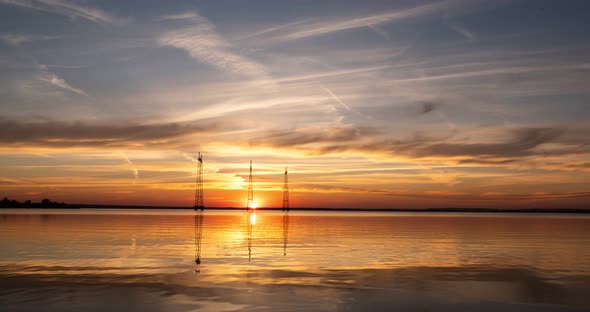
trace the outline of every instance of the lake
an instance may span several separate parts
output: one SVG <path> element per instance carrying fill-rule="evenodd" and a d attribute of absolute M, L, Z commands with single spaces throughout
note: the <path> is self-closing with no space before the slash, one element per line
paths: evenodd
<path fill-rule="evenodd" d="M 367 311 L 590 311 L 590 216 L 571 214 L 415 213 L 259 211 L 253 214 L 244 211 L 120 210 L 83 209 L 79 210 L 0 210 L 0 311 Z"/>

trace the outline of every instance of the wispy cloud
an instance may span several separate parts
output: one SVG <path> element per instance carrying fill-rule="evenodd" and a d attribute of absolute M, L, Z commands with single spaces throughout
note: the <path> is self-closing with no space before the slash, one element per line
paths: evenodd
<path fill-rule="evenodd" d="M 66 0 L 0 0 L 0 4 L 12 5 L 21 7 L 31 9 L 63 15 L 73 19 L 80 18 L 94 22 L 104 24 L 120 24 L 122 21 L 110 14 L 99 9 L 87 6 L 83 6 Z"/>
<path fill-rule="evenodd" d="M 451 28 L 466 38 L 471 41 L 477 41 L 480 39 L 479 38 L 475 33 L 468 30 L 464 27 L 459 25 L 451 25 Z"/>
<path fill-rule="evenodd" d="M 88 97 L 89 96 L 86 92 L 81 89 L 72 86 L 62 78 L 58 76 L 54 73 L 50 72 L 45 65 L 40 65 L 41 71 L 40 76 L 39 74 L 39 79 L 52 85 L 58 88 L 81 95 Z"/>
<path fill-rule="evenodd" d="M 369 136 L 373 136 L 379 132 L 375 128 L 365 127 L 345 126 L 347 127 L 333 127 L 329 128 L 321 127 L 314 127 L 284 131 L 269 132 L 268 135 L 251 140 L 250 143 L 254 145 L 271 145 L 277 147 L 288 147 L 299 146 L 318 143 L 349 143 L 360 140 Z"/>
<path fill-rule="evenodd" d="M 156 19 L 160 21 L 175 20 L 190 20 L 198 18 L 198 14 L 195 12 L 187 12 L 183 13 L 175 14 L 160 16 L 160 17 Z"/>
<path fill-rule="evenodd" d="M 187 153 L 182 153 L 183 158 L 185 158 L 185 159 L 194 163 L 198 163 L 197 157 L 194 156 Z"/>
<path fill-rule="evenodd" d="M 127 153 L 122 152 L 120 155 L 127 165 L 128 165 L 132 172 L 135 180 L 137 180 L 139 177 L 139 171 L 135 165 L 130 159 L 127 154 Z"/>
<path fill-rule="evenodd" d="M 267 34 L 276 32 L 282 30 L 288 30 L 292 27 L 299 25 L 308 23 L 310 21 L 306 20 L 299 20 L 301 21 L 297 21 L 281 25 L 271 27 L 260 30 L 253 33 L 250 33 L 244 36 L 242 36 L 235 39 L 239 40 L 242 40 Z"/>
<path fill-rule="evenodd" d="M 206 18 L 196 13 L 191 13 L 190 19 L 194 22 L 191 26 L 168 32 L 158 38 L 158 43 L 163 46 L 169 46 L 185 50 L 194 58 L 216 68 L 236 75 L 249 77 L 264 78 L 268 76 L 267 69 L 262 65 L 251 59 L 238 54 L 230 43 L 221 36 L 216 30 L 214 25 Z"/>
<path fill-rule="evenodd" d="M 510 66 L 504 67 L 496 66 L 495 68 L 491 66 L 482 69 L 459 71 L 451 71 L 438 75 L 431 75 L 420 77 L 404 78 L 392 80 L 399 83 L 403 82 L 426 81 L 452 79 L 458 79 L 474 77 L 515 74 L 524 74 L 540 72 L 563 71 L 563 72 L 584 71 L 590 69 L 590 64 L 584 63 L 577 64 L 570 64 L 550 66 L 545 65 L 537 66 Z"/>
<path fill-rule="evenodd" d="M 370 24 L 368 24 L 367 27 L 369 27 L 371 29 L 376 33 L 384 38 L 385 40 L 390 41 L 391 41 L 391 38 L 388 32 L 376 25 Z"/>
<path fill-rule="evenodd" d="M 342 76 L 351 76 L 357 74 L 375 72 L 388 69 L 395 67 L 392 65 L 383 65 L 379 66 L 371 66 L 359 68 L 345 69 L 332 70 L 328 71 L 323 71 L 315 73 L 289 76 L 281 78 L 276 79 L 277 82 L 282 84 L 295 83 L 303 81 L 315 80 L 319 80 L 323 78 L 335 77 Z"/>
<path fill-rule="evenodd" d="M 145 124 L 129 122 L 125 123 L 103 123 L 76 121 L 78 122 L 49 121 L 45 120 L 33 121 L 26 121 L 15 119 L 0 118 L 0 122 L 7 128 L 0 135 L 0 140 L 4 145 L 23 146 L 37 146 L 66 148 L 73 147 L 98 147 L 131 148 L 151 146 L 164 146 L 181 137 L 216 130 L 217 126 L 210 123 L 197 124 L 193 123 L 157 123 Z"/>
<path fill-rule="evenodd" d="M 374 30 L 379 32 L 377 25 L 398 21 L 441 12 L 445 9 L 456 5 L 461 2 L 448 0 L 431 3 L 411 8 L 396 10 L 378 14 L 352 18 L 340 19 L 333 19 L 333 20 L 302 24 L 298 23 L 290 23 L 288 27 L 273 27 L 256 33 L 260 34 L 277 33 L 277 40 L 291 40 L 322 35 L 356 28 L 369 27 Z"/>
<path fill-rule="evenodd" d="M 590 151 L 587 147 L 588 139 L 571 135 L 579 132 L 587 133 L 589 129 L 581 129 L 553 127 L 523 127 L 511 129 L 506 135 L 510 138 L 488 143 L 486 138 L 477 138 L 482 141 L 466 142 L 449 137 L 443 138 L 426 137 L 419 134 L 407 139 L 388 139 L 383 137 L 381 130 L 372 128 L 346 127 L 320 130 L 316 128 L 298 129 L 287 132 L 277 132 L 270 135 L 253 140 L 252 143 L 283 148 L 296 148 L 315 154 L 325 154 L 349 152 L 357 152 L 375 154 L 401 155 L 409 158 L 420 159 L 432 157 L 449 159 L 456 158 L 457 163 L 476 163 L 492 165 L 503 165 L 534 156 L 559 156 L 577 154 L 588 154 Z"/>
<path fill-rule="evenodd" d="M 0 37 L 0 41 L 12 46 L 18 46 L 23 44 L 32 42 L 36 41 L 40 41 L 51 40 L 60 38 L 60 36 L 39 36 L 23 34 L 2 34 Z"/>
<path fill-rule="evenodd" d="M 351 107 L 349 106 L 345 103 L 329 89 L 327 88 L 323 88 L 330 96 L 333 99 L 338 103 L 347 111 L 352 111 Z"/>

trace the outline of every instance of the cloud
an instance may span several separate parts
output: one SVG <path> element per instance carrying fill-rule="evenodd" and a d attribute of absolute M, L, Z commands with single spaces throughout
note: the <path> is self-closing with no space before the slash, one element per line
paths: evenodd
<path fill-rule="evenodd" d="M 533 149 L 543 144 L 548 143 L 556 142 L 560 135 L 564 134 L 564 129 L 555 127 L 537 128 L 522 127 L 522 128 L 513 129 L 510 134 L 512 138 L 506 142 L 488 143 L 439 142 L 437 140 L 421 136 L 417 136 L 413 138 L 405 140 L 386 140 L 377 142 L 363 146 L 360 148 L 368 151 L 373 150 L 380 150 L 395 154 L 402 154 L 417 158 L 428 157 L 520 157 L 534 155 Z"/>
<path fill-rule="evenodd" d="M 80 18 L 101 24 L 111 24 L 115 25 L 121 23 L 121 20 L 99 9 L 81 5 L 64 0 L 0 0 L 0 4 L 4 4 L 53 13 L 69 17 L 73 19 Z"/>
<path fill-rule="evenodd" d="M 504 66 L 500 63 L 498 64 L 489 64 L 485 68 L 472 70 L 468 69 L 463 71 L 445 71 L 440 74 L 433 74 L 426 76 L 402 78 L 393 79 L 388 82 L 393 83 L 418 82 L 458 79 L 473 78 L 489 76 L 499 76 L 503 77 L 505 82 L 514 84 L 514 82 L 521 82 L 523 75 L 535 75 L 539 76 L 539 72 L 560 72 L 560 74 L 570 74 L 576 71 L 585 71 L 590 68 L 590 64 L 584 63 L 573 63 L 561 65 L 549 65 L 545 64 L 538 66 L 524 66 L 520 65 Z M 431 70 L 440 70 L 445 68 L 431 68 Z M 469 66 L 473 64 L 463 64 L 457 67 L 465 65 Z"/>
<path fill-rule="evenodd" d="M 258 31 L 259 34 L 277 33 L 276 38 L 280 40 L 291 40 L 317 36 L 357 28 L 369 27 L 377 32 L 378 25 L 441 12 L 460 3 L 460 1 L 440 1 L 406 9 L 390 11 L 383 13 L 354 18 L 338 19 L 313 23 L 291 23 L 286 27 L 274 27 L 269 30 Z"/>
<path fill-rule="evenodd" d="M 271 145 L 277 147 L 283 147 L 298 146 L 316 143 L 352 142 L 377 133 L 376 129 L 368 127 L 359 127 L 347 126 L 345 127 L 317 128 L 311 128 L 297 129 L 290 131 L 279 131 L 271 132 L 269 135 L 251 140 L 250 143 L 254 145 L 260 144 L 265 145 Z"/>
<path fill-rule="evenodd" d="M 218 34 L 213 24 L 206 18 L 193 12 L 194 16 L 190 19 L 194 21 L 191 26 L 168 32 L 158 38 L 158 43 L 163 46 L 168 46 L 173 47 L 187 51 L 193 58 L 226 72 L 240 76 L 259 78 L 268 78 L 267 69 L 260 64 L 235 52 L 231 44 Z"/>
<path fill-rule="evenodd" d="M 590 129 L 577 129 L 561 127 L 521 127 L 512 129 L 507 133 L 509 138 L 498 142 L 485 143 L 453 141 L 451 137 L 439 139 L 428 137 L 421 135 L 416 135 L 408 139 L 391 139 L 383 138 L 384 131 L 373 128 L 352 127 L 330 128 L 331 129 L 310 128 L 274 133 L 268 136 L 255 139 L 251 143 L 282 148 L 296 148 L 314 154 L 325 154 L 349 152 L 355 152 L 393 155 L 409 157 L 414 159 L 431 157 L 456 159 L 455 162 L 461 164 L 473 164 L 502 165 L 512 163 L 530 156 L 559 156 L 571 154 L 589 154 L 588 139 L 583 136 L 575 136 L 570 134 L 580 132 L 588 134 Z M 546 144 L 551 146 L 543 148 Z"/>
<path fill-rule="evenodd" d="M 350 106 L 349 106 L 345 103 L 329 89 L 327 88 L 323 88 L 330 96 L 333 99 L 338 103 L 347 111 L 351 112 L 352 110 Z"/>
<path fill-rule="evenodd" d="M 78 88 L 72 86 L 63 79 L 59 77 L 55 74 L 47 70 L 47 66 L 41 65 L 42 70 L 40 76 L 39 74 L 39 79 L 63 90 L 64 90 L 88 97 L 89 95 L 84 91 Z"/>
<path fill-rule="evenodd" d="M 153 146 L 165 146 L 175 139 L 189 135 L 212 131 L 216 129 L 216 125 L 210 124 L 178 123 L 166 123 L 144 124 L 131 122 L 105 123 L 50 121 L 45 120 L 37 121 L 26 121 L 0 118 L 0 124 L 4 129 L 0 134 L 0 143 L 13 146 L 23 146 L 70 147 L 96 147 L 129 148 Z"/>
<path fill-rule="evenodd" d="M 243 40 L 262 35 L 275 32 L 286 29 L 288 29 L 291 27 L 298 25 L 305 24 L 309 22 L 308 20 L 299 20 L 301 21 L 297 21 L 281 25 L 268 28 L 266 28 L 262 30 L 237 38 L 237 40 Z"/>
<path fill-rule="evenodd" d="M 432 155 L 443 156 L 497 156 L 502 157 L 530 155 L 532 149 L 542 144 L 553 142 L 565 131 L 563 129 L 550 127 L 546 128 L 521 128 L 513 130 L 513 139 L 507 142 L 493 143 L 437 143 L 415 149 L 416 156 L 428 156 Z"/>
<path fill-rule="evenodd" d="M 169 15 L 165 15 L 158 18 L 156 19 L 160 21 L 175 20 L 191 20 L 198 19 L 199 15 L 197 13 L 193 12 L 187 12 L 183 13 Z"/>
<path fill-rule="evenodd" d="M 491 192 L 475 193 L 443 190 L 439 191 L 400 190 L 377 189 L 365 187 L 356 188 L 350 187 L 345 187 L 321 183 L 307 183 L 303 182 L 296 185 L 298 192 L 347 193 L 366 194 L 423 199 L 458 200 L 461 201 L 515 201 L 546 200 L 584 198 L 590 197 L 590 192 L 586 191 L 556 192 L 519 193 Z"/>
<path fill-rule="evenodd" d="M 516 162 L 516 159 L 505 159 L 501 160 L 487 159 L 470 158 L 468 159 L 462 159 L 457 162 L 460 164 L 467 164 L 488 165 L 501 165 L 510 164 Z"/>
<path fill-rule="evenodd" d="M 376 25 L 374 25 L 368 24 L 367 27 L 368 27 L 376 33 L 384 38 L 385 40 L 390 41 L 391 41 L 391 38 L 387 31 L 383 30 L 383 29 Z"/>
<path fill-rule="evenodd" d="M 434 102 L 430 101 L 426 101 L 421 103 L 420 102 L 419 113 L 420 115 L 424 115 L 429 113 L 433 111 L 439 104 L 439 103 Z"/>
<path fill-rule="evenodd" d="M 187 153 L 182 153 L 183 158 L 185 158 L 185 159 L 194 163 L 198 163 L 197 157 L 191 155 Z"/>
<path fill-rule="evenodd" d="M 590 169 L 590 162 L 585 162 L 583 163 L 567 164 L 566 166 L 567 168 L 576 169 Z"/>
<path fill-rule="evenodd" d="M 51 40 L 60 38 L 60 36 L 39 36 L 23 34 L 2 34 L 0 37 L 0 41 L 12 46 L 18 46 L 23 44 L 32 42 L 36 41 L 40 41 Z"/>
<path fill-rule="evenodd" d="M 139 177 L 139 171 L 132 161 L 130 159 L 126 153 L 121 153 L 121 156 L 122 158 L 132 171 L 135 180 L 137 180 Z"/>
<path fill-rule="evenodd" d="M 351 77 L 358 74 L 377 72 L 393 68 L 393 65 L 380 65 L 378 66 L 369 66 L 357 68 L 332 70 L 316 72 L 316 73 L 297 75 L 289 76 L 276 79 L 277 83 L 282 84 L 288 84 L 292 83 L 294 84 L 307 81 L 321 80 L 322 79 L 336 77 Z"/>
<path fill-rule="evenodd" d="M 478 41 L 479 39 L 479 37 L 474 33 L 461 26 L 457 25 L 451 25 L 451 27 L 452 29 L 466 38 L 471 41 Z"/>

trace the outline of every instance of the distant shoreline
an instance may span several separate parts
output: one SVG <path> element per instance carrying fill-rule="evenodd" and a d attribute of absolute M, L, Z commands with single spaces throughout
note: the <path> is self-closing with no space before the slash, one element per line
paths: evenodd
<path fill-rule="evenodd" d="M 577 213 L 585 214 L 590 213 L 590 209 L 571 208 L 555 209 L 530 208 L 528 209 L 524 208 L 512 209 L 508 208 L 504 209 L 494 208 L 450 208 L 432 208 L 412 209 L 390 208 L 377 209 L 375 208 L 292 208 L 288 211 L 348 212 L 436 212 L 451 213 L 455 212 L 468 213 L 562 213 L 566 214 Z M 50 210 L 59 209 L 126 209 L 149 210 L 154 210 L 158 209 L 165 210 L 193 210 L 193 207 L 170 206 L 133 206 L 113 205 L 67 204 L 62 207 L 6 207 L 0 208 L 0 212 L 3 209 L 44 209 Z M 211 207 L 204 210 L 229 211 L 248 210 L 244 208 L 232 207 Z M 282 211 L 282 208 L 266 208 L 257 208 L 258 211 Z"/>

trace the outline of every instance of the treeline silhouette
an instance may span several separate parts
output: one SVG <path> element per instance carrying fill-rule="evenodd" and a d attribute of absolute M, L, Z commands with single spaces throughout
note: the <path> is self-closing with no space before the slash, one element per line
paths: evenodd
<path fill-rule="evenodd" d="M 31 199 L 24 202 L 20 202 L 15 200 L 9 200 L 8 198 L 4 197 L 2 201 L 0 201 L 0 208 L 69 208 L 67 204 L 63 203 L 54 202 L 48 199 L 44 199 L 40 202 L 36 203 L 31 202 Z"/>

